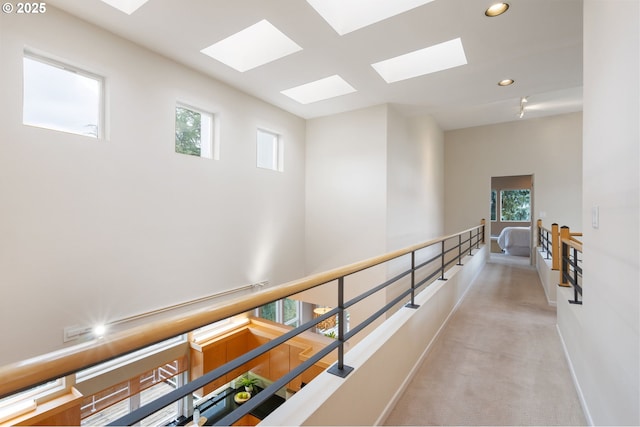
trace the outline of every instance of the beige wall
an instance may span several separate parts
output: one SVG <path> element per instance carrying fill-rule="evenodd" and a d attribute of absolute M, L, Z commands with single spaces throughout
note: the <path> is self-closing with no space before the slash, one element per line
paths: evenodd
<path fill-rule="evenodd" d="M 0 336 L 5 345 L 0 353 L 0 365 L 62 347 L 63 327 L 110 321 L 265 279 L 277 284 L 304 275 L 304 157 L 305 121 L 48 6 L 46 14 L 22 19 L 17 15 L 0 14 L 0 58 L 2 77 L 0 84 L 0 194 L 2 201 L 0 228 L 0 282 L 1 286 Z M 106 77 L 108 140 L 97 140 L 22 125 L 22 58 L 25 45 Z M 220 115 L 221 159 L 217 162 L 174 153 L 175 104 L 178 100 Z M 255 142 L 257 126 L 280 132 L 284 139 L 284 173 L 256 168 Z"/>
<path fill-rule="evenodd" d="M 491 176 L 534 175 L 534 218 L 544 215 L 544 224 L 556 222 L 579 231 L 582 227 L 582 116 L 580 112 L 564 115 L 517 121 L 445 132 L 445 228 L 448 233 L 465 228 L 483 218 L 490 219 L 490 204 Z"/>
<path fill-rule="evenodd" d="M 558 322 L 589 421 L 596 425 L 640 425 L 640 203 L 640 132 L 639 128 L 640 106 L 640 3 L 635 1 L 584 0 L 584 108 L 583 231 L 584 255 L 583 306 L 568 305 L 562 287 L 558 293 Z M 592 227 L 592 210 L 595 206 L 599 208 L 599 225 Z"/>

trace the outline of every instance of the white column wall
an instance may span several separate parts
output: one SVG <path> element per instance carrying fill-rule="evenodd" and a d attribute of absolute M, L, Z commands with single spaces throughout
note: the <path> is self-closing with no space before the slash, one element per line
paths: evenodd
<path fill-rule="evenodd" d="M 0 106 L 0 330 L 1 342 L 21 344 L 2 346 L 0 365 L 62 347 L 63 327 L 110 321 L 262 280 L 277 284 L 304 275 L 304 159 L 305 121 L 49 6 L 46 15 L 25 16 L 0 14 L 0 59 L 2 72 Z M 22 59 L 25 46 L 106 77 L 107 140 L 99 140 L 22 125 Z M 217 161 L 176 154 L 174 148 L 175 102 L 183 102 L 220 115 L 221 159 Z M 284 140 L 284 173 L 257 168 L 255 144 L 257 126 L 280 132 Z"/>
<path fill-rule="evenodd" d="M 558 294 L 558 323 L 590 422 L 596 425 L 640 425 L 640 210 L 640 153 L 639 108 L 640 92 L 640 3 L 634 0 L 584 0 L 584 85 L 583 230 L 584 255 L 583 306 L 571 306 L 565 303 L 566 295 Z M 599 224 L 597 228 L 592 227 L 592 207 L 599 207 Z"/>

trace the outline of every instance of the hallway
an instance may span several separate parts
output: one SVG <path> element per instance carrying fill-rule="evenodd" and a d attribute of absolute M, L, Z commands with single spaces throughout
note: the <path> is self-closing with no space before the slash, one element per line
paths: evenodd
<path fill-rule="evenodd" d="M 523 262 L 526 258 L 495 257 L 491 258 L 437 340 L 403 396 L 386 420 L 386 425 L 582 425 L 586 424 L 556 329 L 556 308 L 548 306 L 536 270 Z"/>

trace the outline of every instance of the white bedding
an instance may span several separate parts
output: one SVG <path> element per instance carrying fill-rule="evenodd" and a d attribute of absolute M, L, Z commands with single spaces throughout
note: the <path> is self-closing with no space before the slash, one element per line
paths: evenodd
<path fill-rule="evenodd" d="M 506 227 L 501 233 L 498 238 L 498 244 L 508 255 L 523 256 L 530 256 L 530 243 L 531 227 Z"/>

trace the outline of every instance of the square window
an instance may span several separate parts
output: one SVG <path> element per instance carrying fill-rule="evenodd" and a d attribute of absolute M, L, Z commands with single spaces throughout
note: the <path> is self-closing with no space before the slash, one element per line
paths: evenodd
<path fill-rule="evenodd" d="M 175 121 L 175 149 L 176 153 L 184 154 L 213 159 L 218 159 L 217 139 L 214 142 L 214 117 L 211 113 L 206 113 L 190 107 L 179 105 L 176 106 Z"/>
<path fill-rule="evenodd" d="M 257 167 L 278 171 L 282 171 L 282 149 L 280 136 L 274 133 L 260 129 L 257 129 Z"/>
<path fill-rule="evenodd" d="M 25 52 L 23 60 L 23 124 L 38 127 L 96 138 L 103 136 L 102 116 L 103 108 L 103 78 L 65 64 Z"/>
<path fill-rule="evenodd" d="M 523 222 L 528 222 L 531 220 L 530 203 L 530 189 L 517 189 L 515 190 L 502 190 L 500 198 L 500 213 L 501 211 L 500 221 Z"/>

